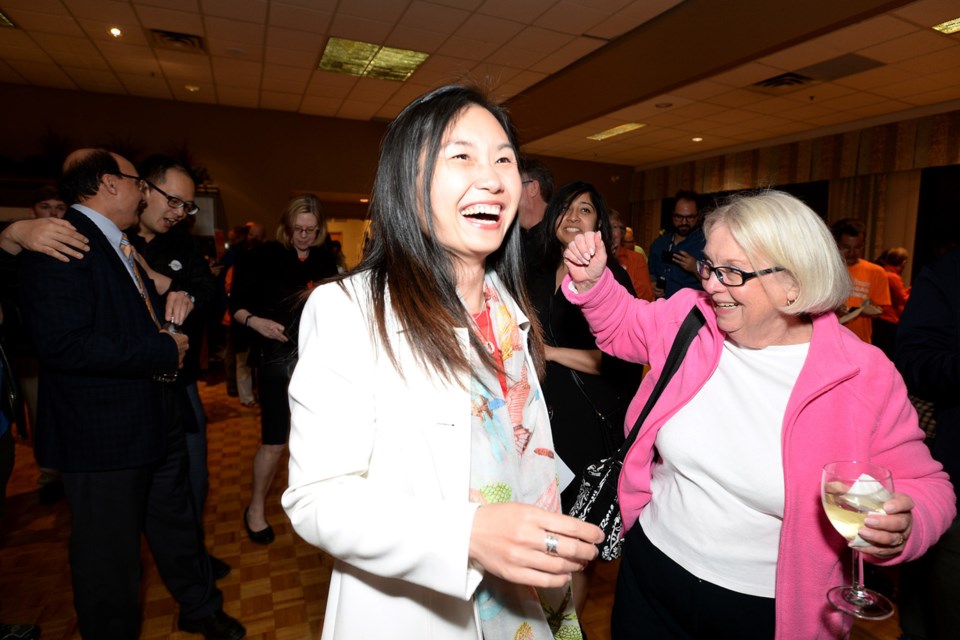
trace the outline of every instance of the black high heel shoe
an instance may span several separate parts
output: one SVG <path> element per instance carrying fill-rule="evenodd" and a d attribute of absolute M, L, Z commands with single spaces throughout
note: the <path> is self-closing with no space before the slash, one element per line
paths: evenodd
<path fill-rule="evenodd" d="M 267 545 L 273 542 L 275 538 L 274 532 L 271 526 L 269 525 L 264 529 L 257 531 L 253 531 L 250 527 L 247 520 L 247 515 L 250 508 L 246 508 L 243 517 L 245 529 L 248 536 L 251 541 L 257 544 L 263 545 Z"/>

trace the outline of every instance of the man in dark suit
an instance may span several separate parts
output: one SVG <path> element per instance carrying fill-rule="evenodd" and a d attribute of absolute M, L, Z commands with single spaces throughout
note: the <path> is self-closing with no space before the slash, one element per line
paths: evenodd
<path fill-rule="evenodd" d="M 222 611 L 222 595 L 216 587 L 194 512 L 187 476 L 186 453 L 174 387 L 159 381 L 159 376 L 177 371 L 187 347 L 187 337 L 161 331 L 163 307 L 152 283 L 134 261 L 122 230 L 136 223 L 143 185 L 130 161 L 103 150 L 82 150 L 68 156 L 61 183 L 62 194 L 73 205 L 64 217 L 89 239 L 90 250 L 82 260 L 62 262 L 32 251 L 23 256 L 20 274 L 24 315 L 35 342 L 40 361 L 37 458 L 42 464 L 60 469 L 73 519 L 69 555 L 80 634 L 85 638 L 133 639 L 139 636 L 140 533 L 145 533 L 164 583 L 180 605 L 179 629 L 213 638 L 240 639 L 246 634 L 242 625 Z"/>

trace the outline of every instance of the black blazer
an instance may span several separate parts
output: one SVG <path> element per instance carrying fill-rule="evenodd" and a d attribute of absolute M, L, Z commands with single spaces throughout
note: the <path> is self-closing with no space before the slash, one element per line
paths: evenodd
<path fill-rule="evenodd" d="M 40 253 L 24 252 L 19 275 L 24 318 L 34 340 L 40 362 L 36 451 L 39 464 L 70 472 L 112 470 L 142 466 L 159 460 L 164 452 L 163 384 L 151 379 L 155 373 L 176 370 L 177 348 L 171 337 L 160 334 L 124 263 L 96 225 L 80 212 L 70 208 L 64 217 L 90 240 L 90 250 L 84 258 L 64 263 Z M 156 310 L 162 314 L 161 301 L 148 277 L 140 270 Z"/>

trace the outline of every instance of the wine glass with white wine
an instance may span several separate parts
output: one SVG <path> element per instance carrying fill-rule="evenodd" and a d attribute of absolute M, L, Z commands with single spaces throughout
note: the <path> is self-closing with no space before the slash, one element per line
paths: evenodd
<path fill-rule="evenodd" d="M 846 538 L 853 553 L 852 585 L 831 588 L 827 594 L 827 599 L 837 610 L 861 619 L 880 620 L 890 617 L 894 611 L 893 604 L 881 594 L 865 588 L 862 581 L 863 559 L 857 547 L 869 544 L 858 536 L 858 532 L 864 525 L 865 518 L 871 514 L 885 514 L 882 505 L 893 496 L 894 486 L 891 472 L 884 467 L 871 463 L 852 461 L 831 462 L 823 467 L 821 490 L 822 503 L 827 516 L 834 528 Z"/>

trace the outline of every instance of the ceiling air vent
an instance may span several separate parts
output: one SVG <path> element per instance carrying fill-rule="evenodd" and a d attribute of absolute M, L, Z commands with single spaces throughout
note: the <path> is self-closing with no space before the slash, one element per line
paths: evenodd
<path fill-rule="evenodd" d="M 748 88 L 752 90 L 771 95 L 781 95 L 793 92 L 811 83 L 813 79 L 807 76 L 792 72 L 788 72 L 755 83 Z"/>
<path fill-rule="evenodd" d="M 190 53 L 207 53 L 204 41 L 201 36 L 155 29 L 148 30 L 154 46 L 158 48 Z"/>
<path fill-rule="evenodd" d="M 823 81 L 829 81 L 870 70 L 882 66 L 881 62 L 856 54 L 845 54 L 795 71 L 798 73 L 806 75 L 816 80 Z"/>

